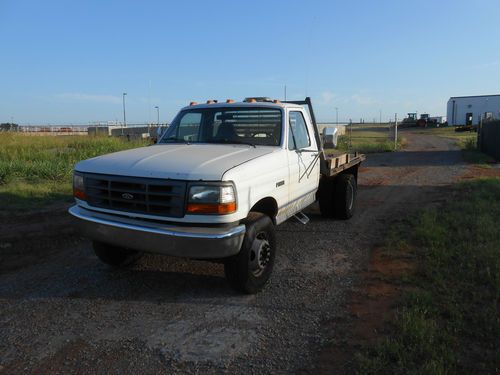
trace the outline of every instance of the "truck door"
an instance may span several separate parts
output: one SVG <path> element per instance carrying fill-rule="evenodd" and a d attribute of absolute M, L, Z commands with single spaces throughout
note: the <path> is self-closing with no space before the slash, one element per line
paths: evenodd
<path fill-rule="evenodd" d="M 303 111 L 296 109 L 288 111 L 288 145 L 289 183 L 289 194 L 291 205 L 290 210 L 290 214 L 297 212 L 311 204 L 315 199 L 315 194 L 318 187 L 319 179 L 319 161 L 318 148 L 315 141 L 314 132 L 310 121 L 306 121 L 307 116 Z"/>

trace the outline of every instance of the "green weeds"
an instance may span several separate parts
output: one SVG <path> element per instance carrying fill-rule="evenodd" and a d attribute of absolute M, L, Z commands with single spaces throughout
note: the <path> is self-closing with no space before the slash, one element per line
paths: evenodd
<path fill-rule="evenodd" d="M 500 179 L 491 178 L 478 180 L 460 185 L 453 194 L 451 200 L 442 208 L 424 210 L 412 220 L 393 231 L 389 237 L 390 253 L 397 256 L 398 251 L 408 257 L 409 250 L 416 261 L 418 270 L 406 281 L 408 289 L 399 305 L 396 319 L 392 326 L 390 334 L 377 347 L 369 349 L 358 355 L 359 374 L 440 374 L 463 373 L 494 373 L 500 371 L 500 269 Z"/>
<path fill-rule="evenodd" d="M 338 145 L 337 150 L 342 151 L 354 150 L 363 153 L 367 153 L 390 152 L 394 151 L 394 140 L 390 138 L 389 130 L 383 128 L 377 131 L 371 131 L 359 129 L 353 130 L 352 136 L 348 133 L 345 134 L 338 137 Z M 397 149 L 402 148 L 406 143 L 406 139 L 399 137 L 397 145 Z"/>
<path fill-rule="evenodd" d="M 0 206 L 2 210 L 21 209 L 40 206 L 46 203 L 70 197 L 71 191 L 71 178 L 73 167 L 78 161 L 104 154 L 125 149 L 143 146 L 145 141 L 128 141 L 117 138 L 106 137 L 68 136 L 32 136 L 10 133 L 0 133 Z"/>

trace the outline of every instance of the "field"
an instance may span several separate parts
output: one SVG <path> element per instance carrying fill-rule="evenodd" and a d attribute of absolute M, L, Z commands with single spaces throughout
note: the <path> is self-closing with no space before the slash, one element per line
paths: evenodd
<path fill-rule="evenodd" d="M 126 141 L 118 138 L 102 137 L 58 136 L 31 136 L 8 133 L 0 133 L 0 205 L 3 210 L 17 210 L 38 207 L 57 200 L 69 200 L 71 196 L 71 180 L 73 167 L 78 161 L 107 153 L 145 145 L 144 141 Z"/>
<path fill-rule="evenodd" d="M 346 129 L 346 134 L 338 137 L 338 150 L 343 151 L 353 150 L 364 153 L 390 152 L 394 151 L 394 141 L 393 134 L 386 125 L 365 125 L 363 126 L 357 125 L 353 127 L 351 137 L 348 126 Z M 400 135 L 398 138 L 397 148 L 399 149 L 404 146 L 405 142 L 404 138 Z"/>

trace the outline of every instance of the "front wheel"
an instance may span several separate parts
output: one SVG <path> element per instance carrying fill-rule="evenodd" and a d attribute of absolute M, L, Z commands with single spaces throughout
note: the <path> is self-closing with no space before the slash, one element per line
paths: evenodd
<path fill-rule="evenodd" d="M 250 294 L 258 293 L 265 285 L 269 279 L 274 265 L 276 250 L 276 238 L 274 224 L 268 216 L 257 212 L 251 212 L 245 221 L 246 231 L 241 250 L 238 254 L 226 260 L 224 266 L 226 276 L 232 287 L 238 291 Z"/>
<path fill-rule="evenodd" d="M 96 241 L 93 241 L 93 248 L 96 255 L 102 262 L 112 266 L 117 267 L 129 265 L 135 263 L 142 255 L 142 253 L 134 250 L 119 247 Z"/>

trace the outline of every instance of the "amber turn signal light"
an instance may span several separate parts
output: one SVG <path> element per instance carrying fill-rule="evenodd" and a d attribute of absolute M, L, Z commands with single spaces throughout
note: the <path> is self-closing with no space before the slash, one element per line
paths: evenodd
<path fill-rule="evenodd" d="M 79 199 L 81 200 L 85 200 L 86 198 L 85 192 L 77 189 L 74 189 L 73 193 L 74 197 Z"/>
<path fill-rule="evenodd" d="M 187 206 L 187 213 L 194 214 L 228 214 L 236 212 L 236 202 L 231 202 L 229 203 L 217 204 L 213 204 L 189 203 Z"/>

